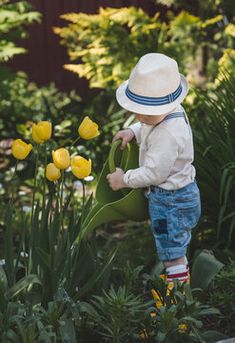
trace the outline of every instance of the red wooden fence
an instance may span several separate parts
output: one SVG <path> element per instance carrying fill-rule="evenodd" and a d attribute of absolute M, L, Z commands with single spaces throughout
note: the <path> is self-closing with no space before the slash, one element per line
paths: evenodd
<path fill-rule="evenodd" d="M 62 65 L 69 62 L 65 48 L 59 44 L 59 37 L 52 32 L 52 27 L 57 26 L 62 26 L 65 22 L 58 17 L 64 13 L 74 12 L 97 13 L 100 7 L 112 7 L 116 8 L 133 6 L 142 8 L 152 16 L 156 11 L 156 7 L 153 0 L 65 0 L 30 0 L 36 10 L 42 13 L 43 17 L 42 23 L 29 26 L 29 38 L 21 44 L 28 49 L 28 54 L 16 56 L 13 61 L 9 63 L 15 70 L 24 70 L 29 76 L 30 80 L 34 81 L 39 85 L 45 85 L 50 82 L 54 81 L 60 90 L 65 90 L 76 89 L 81 96 L 87 95 L 87 82 L 84 80 L 79 80 L 76 75 L 63 69 Z"/>

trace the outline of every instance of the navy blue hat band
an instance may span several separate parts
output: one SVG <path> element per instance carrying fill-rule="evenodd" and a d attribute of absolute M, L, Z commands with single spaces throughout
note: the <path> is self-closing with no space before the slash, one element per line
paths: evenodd
<path fill-rule="evenodd" d="M 134 102 L 139 104 L 151 106 L 160 106 L 172 103 L 173 102 L 179 97 L 182 92 L 182 85 L 180 84 L 178 88 L 172 93 L 168 94 L 170 95 L 159 97 L 152 97 L 142 96 L 134 93 L 129 90 L 128 85 L 125 92 L 125 93 L 128 98 Z"/>

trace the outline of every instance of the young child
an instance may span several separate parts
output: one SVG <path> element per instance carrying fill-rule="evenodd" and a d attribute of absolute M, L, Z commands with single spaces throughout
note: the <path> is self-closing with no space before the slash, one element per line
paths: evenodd
<path fill-rule="evenodd" d="M 146 195 L 149 205 L 149 213 L 151 221 L 151 228 L 154 236 L 159 259 L 163 262 L 166 272 L 166 279 L 171 289 L 174 279 L 178 279 L 180 282 L 189 281 L 189 273 L 186 255 L 187 249 L 191 239 L 191 229 L 197 225 L 201 211 L 200 195 L 195 179 L 195 169 L 192 164 L 194 156 L 192 133 L 189 122 L 181 103 L 187 94 L 188 90 L 188 85 L 184 76 L 179 73 L 177 62 L 166 55 L 155 53 L 150 53 L 142 56 L 132 71 L 128 80 L 119 86 L 116 93 L 117 102 L 125 109 L 134 113 L 138 122 L 132 125 L 127 129 L 119 131 L 114 137 L 113 141 L 122 139 L 121 150 L 135 137 L 139 145 L 139 167 L 125 172 L 118 167 L 114 173 L 106 175 L 111 189 L 116 190 L 123 188 L 147 188 Z"/>

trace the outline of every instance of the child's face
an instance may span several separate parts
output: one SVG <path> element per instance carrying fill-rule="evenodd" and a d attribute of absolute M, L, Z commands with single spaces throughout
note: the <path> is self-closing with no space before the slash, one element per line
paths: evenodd
<path fill-rule="evenodd" d="M 141 122 L 148 125 L 155 125 L 159 123 L 159 122 L 163 120 L 166 115 L 157 115 L 159 116 L 149 115 L 135 114 L 136 119 Z"/>

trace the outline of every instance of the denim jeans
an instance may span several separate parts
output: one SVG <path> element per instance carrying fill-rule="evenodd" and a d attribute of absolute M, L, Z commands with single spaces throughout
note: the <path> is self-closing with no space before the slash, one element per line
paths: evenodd
<path fill-rule="evenodd" d="M 148 200 L 149 212 L 151 223 L 151 227 L 155 241 L 158 255 L 161 261 L 176 259 L 186 255 L 187 247 L 189 245 L 191 238 L 191 229 L 197 225 L 201 214 L 201 203 L 199 190 L 195 181 L 180 189 L 171 191 L 166 190 L 157 186 L 151 187 L 151 191 L 145 193 Z"/>

